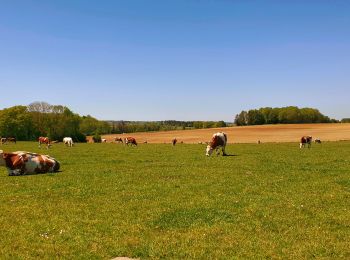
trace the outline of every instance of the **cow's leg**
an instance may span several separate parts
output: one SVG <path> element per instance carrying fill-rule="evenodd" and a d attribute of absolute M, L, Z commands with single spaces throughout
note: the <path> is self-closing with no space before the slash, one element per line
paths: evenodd
<path fill-rule="evenodd" d="M 10 176 L 14 176 L 13 170 L 9 169 L 8 170 L 8 175 Z"/>
<path fill-rule="evenodd" d="M 223 156 L 226 156 L 227 155 L 225 151 L 225 146 L 223 146 L 222 149 Z"/>
<path fill-rule="evenodd" d="M 303 144 L 301 142 L 300 145 L 300 150 L 302 148 Z"/>

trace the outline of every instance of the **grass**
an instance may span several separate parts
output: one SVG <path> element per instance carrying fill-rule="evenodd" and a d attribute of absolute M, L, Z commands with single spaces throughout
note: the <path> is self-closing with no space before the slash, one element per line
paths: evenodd
<path fill-rule="evenodd" d="M 297 143 L 272 144 L 244 144 L 228 145 L 227 152 L 236 156 L 205 158 L 205 146 L 180 144 L 175 147 L 163 144 L 150 144 L 134 147 L 112 144 L 78 144 L 71 149 L 60 144 L 54 145 L 50 151 L 38 148 L 35 142 L 19 142 L 15 144 L 1 146 L 5 151 L 24 150 L 48 153 L 60 161 L 62 173 L 9 177 L 4 167 L 0 168 L 0 257 L 7 259 L 26 259 L 30 258 L 51 259 L 109 259 L 118 255 L 146 259 L 172 258 L 176 259 L 187 258 L 213 259 L 232 258 L 267 258 L 284 259 L 307 258 L 350 258 L 350 142 L 326 142 L 308 149 L 299 149 Z"/>

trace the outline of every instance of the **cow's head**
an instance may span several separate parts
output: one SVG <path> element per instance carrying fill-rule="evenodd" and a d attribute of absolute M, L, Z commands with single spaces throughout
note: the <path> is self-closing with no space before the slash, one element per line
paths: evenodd
<path fill-rule="evenodd" d="M 210 156 L 212 154 L 213 150 L 213 149 L 209 144 L 206 149 L 206 156 Z"/>

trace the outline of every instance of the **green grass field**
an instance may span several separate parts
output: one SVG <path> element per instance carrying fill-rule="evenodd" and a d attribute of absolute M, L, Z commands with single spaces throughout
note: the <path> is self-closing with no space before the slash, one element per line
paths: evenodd
<path fill-rule="evenodd" d="M 120 255 L 144 259 L 151 258 L 191 259 L 262 258 L 288 259 L 321 257 L 330 258 L 350 258 L 350 142 L 326 142 L 308 149 L 299 149 L 298 143 L 270 144 L 239 144 L 227 146 L 228 157 L 205 157 L 205 145 L 182 145 L 148 144 L 134 147 L 112 144 L 78 144 L 71 149 L 59 144 L 54 145 L 48 153 L 46 149 L 40 150 L 35 142 L 20 142 L 15 145 L 4 145 L 0 148 L 6 151 L 25 150 L 50 154 L 61 162 L 61 173 L 10 177 L 4 167 L 0 168 L 0 259 L 26 259 L 30 258 L 45 259 L 109 259 Z"/>

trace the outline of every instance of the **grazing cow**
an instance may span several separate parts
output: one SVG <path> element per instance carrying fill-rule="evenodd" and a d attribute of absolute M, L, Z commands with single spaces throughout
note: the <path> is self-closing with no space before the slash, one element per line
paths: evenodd
<path fill-rule="evenodd" d="M 57 160 L 53 158 L 48 155 L 42 155 L 28 152 L 20 151 L 9 153 L 5 153 L 0 149 L 0 166 L 4 166 L 7 168 L 9 176 L 29 174 L 38 173 L 57 172 L 60 168 L 60 164 Z"/>
<path fill-rule="evenodd" d="M 226 134 L 222 132 L 217 132 L 219 133 L 214 134 L 211 141 L 207 147 L 206 150 L 206 155 L 209 156 L 212 154 L 213 150 L 216 150 L 217 155 L 221 154 L 219 148 L 221 148 L 224 157 L 225 155 L 226 157 L 225 149 L 227 142 L 227 136 Z"/>
<path fill-rule="evenodd" d="M 174 138 L 172 140 L 172 145 L 175 146 L 177 142 L 177 140 L 178 139 Z"/>
<path fill-rule="evenodd" d="M 123 143 L 123 142 L 122 138 L 118 137 L 117 137 L 113 140 L 115 140 L 115 142 L 119 143 Z"/>
<path fill-rule="evenodd" d="M 64 137 L 63 140 L 63 142 L 66 146 L 71 147 L 74 145 L 73 141 L 71 137 Z"/>
<path fill-rule="evenodd" d="M 313 141 L 316 143 L 322 144 L 321 143 L 321 142 L 320 138 L 317 138 Z"/>
<path fill-rule="evenodd" d="M 125 140 L 125 144 L 128 145 L 130 144 L 132 146 L 133 145 L 137 146 L 137 143 L 135 138 L 131 137 L 126 137 Z"/>
<path fill-rule="evenodd" d="M 12 142 L 16 144 L 16 138 L 14 137 L 9 137 L 7 138 L 1 138 L 1 144 L 3 144 L 7 143 Z"/>
<path fill-rule="evenodd" d="M 41 144 L 45 144 L 48 150 L 50 148 L 51 144 L 50 139 L 47 137 L 39 137 L 38 140 L 39 144 L 39 148 L 41 148 Z"/>
<path fill-rule="evenodd" d="M 8 137 L 7 139 L 6 137 L 6 142 L 12 142 L 16 144 L 16 138 L 14 137 Z"/>
<path fill-rule="evenodd" d="M 104 138 L 102 138 L 101 141 L 103 143 L 107 143 L 107 140 Z"/>
<path fill-rule="evenodd" d="M 303 136 L 302 138 L 301 136 L 300 147 L 301 148 L 306 147 L 306 143 L 308 146 L 309 149 L 311 147 L 312 137 L 310 136 Z"/>
<path fill-rule="evenodd" d="M 5 144 L 7 140 L 7 138 L 1 138 L 0 142 L 1 140 L 1 144 Z"/>
<path fill-rule="evenodd" d="M 148 141 L 147 140 L 142 143 L 147 144 L 148 144 Z"/>

